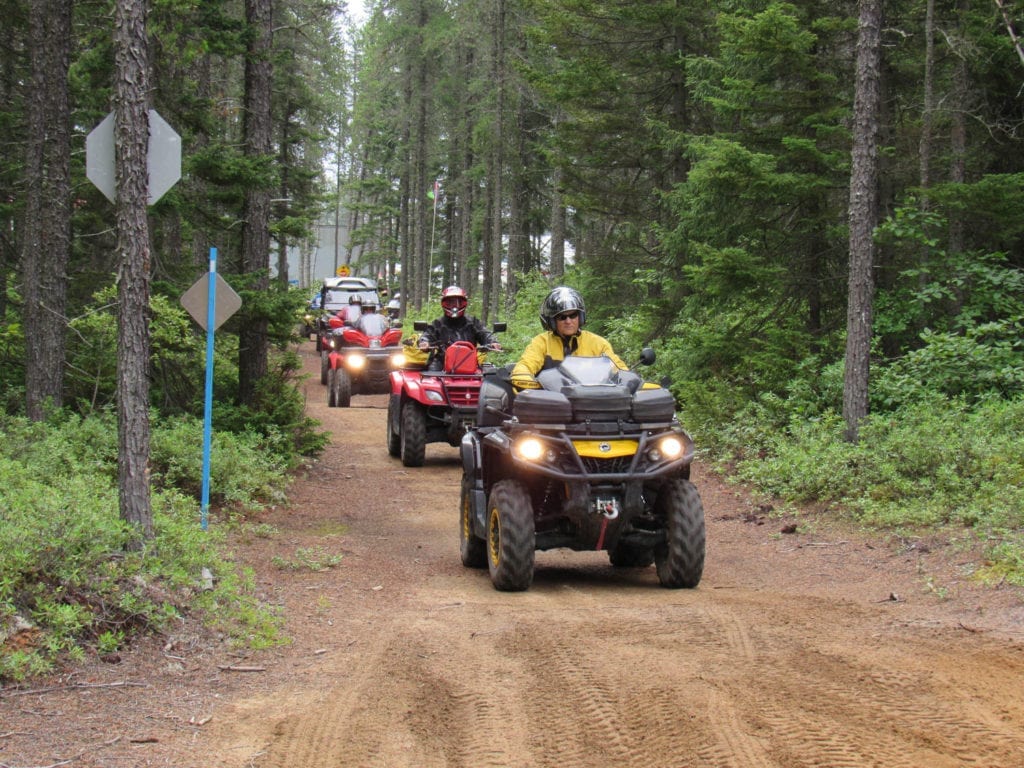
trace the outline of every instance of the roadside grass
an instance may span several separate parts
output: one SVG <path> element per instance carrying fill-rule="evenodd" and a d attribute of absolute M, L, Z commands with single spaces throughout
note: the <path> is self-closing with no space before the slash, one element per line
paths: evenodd
<path fill-rule="evenodd" d="M 954 538 L 968 535 L 985 544 L 986 558 L 972 574 L 980 581 L 1013 583 L 1024 587 L 1024 445 L 1019 428 L 1024 422 L 1024 399 L 1008 400 L 993 398 L 973 405 L 937 395 L 866 419 L 857 445 L 843 441 L 844 422 L 836 412 L 815 417 L 785 415 L 789 410 L 769 396 L 747 407 L 729 427 L 706 435 L 720 471 L 784 502 L 825 504 L 869 528 L 909 536 L 924 530 L 949 532 Z"/>
<path fill-rule="evenodd" d="M 138 634 L 170 631 L 183 616 L 194 615 L 228 642 L 253 648 L 285 643 L 280 614 L 258 600 L 252 573 L 235 563 L 225 541 L 225 529 L 244 524 L 245 512 L 281 499 L 287 480 L 284 458 L 276 458 L 254 434 L 217 433 L 211 453 L 211 508 L 216 508 L 219 524 L 201 529 L 198 496 L 201 466 L 202 425 L 199 420 L 179 417 L 168 423 L 152 420 L 152 502 L 155 536 L 136 552 L 134 530 L 120 518 L 117 482 L 117 424 L 110 413 L 84 417 L 64 413 L 45 424 L 0 415 L 0 618 L 0 681 L 16 683 L 85 658 L 87 654 L 116 652 Z"/>

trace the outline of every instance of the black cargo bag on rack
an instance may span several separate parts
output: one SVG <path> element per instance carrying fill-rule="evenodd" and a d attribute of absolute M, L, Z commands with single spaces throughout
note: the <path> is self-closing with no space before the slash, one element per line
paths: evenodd
<path fill-rule="evenodd" d="M 590 421 L 616 421 L 620 419 L 628 419 L 630 415 L 631 395 L 626 387 L 619 385 L 574 385 L 564 388 L 564 392 L 572 406 L 573 419 L 577 422 Z"/>
<path fill-rule="evenodd" d="M 675 416 L 675 398 L 669 390 L 661 388 L 638 390 L 634 396 L 632 406 L 632 417 L 634 421 L 642 423 L 670 422 Z"/>
<path fill-rule="evenodd" d="M 566 396 L 561 393 L 538 389 L 527 389 L 520 392 L 515 398 L 513 404 L 513 414 L 521 423 L 532 424 L 563 424 L 570 423 L 572 419 L 572 407 Z"/>

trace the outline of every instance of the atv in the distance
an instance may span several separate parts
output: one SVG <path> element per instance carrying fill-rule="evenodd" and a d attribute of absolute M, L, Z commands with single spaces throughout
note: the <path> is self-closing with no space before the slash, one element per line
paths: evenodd
<path fill-rule="evenodd" d="M 567 548 L 578 551 L 607 550 L 612 566 L 646 567 L 655 562 L 659 583 L 666 588 L 696 587 L 701 580 L 705 555 L 705 523 L 701 498 L 688 476 L 694 450 L 692 440 L 676 420 L 674 398 L 666 388 L 645 387 L 637 373 L 619 370 L 607 357 L 571 357 L 536 377 L 541 388 L 513 394 L 507 374 L 487 378 L 481 391 L 477 424 L 462 439 L 463 478 L 460 505 L 460 553 L 466 567 L 488 568 L 493 585 L 501 591 L 526 591 L 533 581 L 536 550 Z M 654 363 L 654 351 L 645 348 L 640 362 Z"/>
<path fill-rule="evenodd" d="M 353 394 L 383 394 L 389 391 L 389 374 L 404 363 L 404 357 L 399 346 L 402 334 L 401 328 L 389 328 L 387 319 L 378 313 L 361 315 L 356 328 L 345 325 L 340 318 L 331 318 L 332 333 L 326 344 L 328 371 L 327 383 L 329 407 L 349 407 Z"/>
<path fill-rule="evenodd" d="M 482 362 L 482 356 L 489 350 L 466 341 L 457 341 L 444 349 L 441 370 L 433 370 L 424 362 L 409 362 L 401 369 L 391 373 L 391 386 L 386 424 L 386 439 L 389 455 L 401 458 L 404 467 L 418 467 L 424 464 L 426 444 L 434 442 L 445 442 L 454 447 L 459 446 L 463 436 L 476 422 L 480 389 L 485 373 L 496 370 L 493 365 Z M 493 323 L 493 330 L 500 333 L 506 329 L 506 323 Z M 413 327 L 418 331 L 424 331 L 428 324 L 418 320 Z"/>

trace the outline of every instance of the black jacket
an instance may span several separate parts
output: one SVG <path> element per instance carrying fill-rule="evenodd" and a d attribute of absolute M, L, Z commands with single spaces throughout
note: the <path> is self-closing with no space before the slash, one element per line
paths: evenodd
<path fill-rule="evenodd" d="M 450 318 L 446 316 L 436 320 L 421 334 L 420 338 L 427 340 L 430 346 L 436 346 L 442 352 L 455 341 L 468 341 L 480 346 L 486 346 L 498 343 L 497 339 L 477 318 L 465 315 L 459 318 Z"/>

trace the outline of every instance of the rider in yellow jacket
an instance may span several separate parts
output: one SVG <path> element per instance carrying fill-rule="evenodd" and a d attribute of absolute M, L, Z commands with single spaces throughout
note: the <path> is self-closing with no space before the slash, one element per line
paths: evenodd
<path fill-rule="evenodd" d="M 586 318 L 586 310 L 582 297 L 575 289 L 561 286 L 552 290 L 542 304 L 540 315 L 541 323 L 546 330 L 532 339 L 513 368 L 511 376 L 513 386 L 517 389 L 538 388 L 534 377 L 542 370 L 554 367 L 568 356 L 608 356 L 619 369 L 627 370 L 628 366 L 618 357 L 607 340 L 596 334 L 582 329 Z"/>

